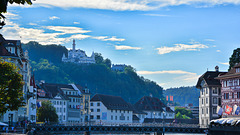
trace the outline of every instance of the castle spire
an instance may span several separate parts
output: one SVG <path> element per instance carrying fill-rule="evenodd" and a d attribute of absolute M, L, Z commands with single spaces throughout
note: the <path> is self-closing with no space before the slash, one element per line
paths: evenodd
<path fill-rule="evenodd" d="M 75 43 L 75 39 L 73 39 L 73 50 L 75 53 L 75 48 L 76 44 Z"/>

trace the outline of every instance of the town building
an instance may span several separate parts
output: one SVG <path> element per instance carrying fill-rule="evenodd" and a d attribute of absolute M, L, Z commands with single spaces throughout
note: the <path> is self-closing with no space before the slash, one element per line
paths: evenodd
<path fill-rule="evenodd" d="M 19 121 L 25 120 L 29 120 L 34 121 L 35 117 L 36 119 L 36 114 L 30 113 L 30 110 L 34 110 L 35 109 L 34 107 L 36 104 L 33 99 L 31 102 L 33 105 L 28 104 L 29 102 L 28 100 L 32 97 L 36 97 L 33 92 L 29 91 L 31 89 L 30 82 L 31 75 L 30 68 L 31 68 L 29 62 L 28 53 L 27 51 L 23 52 L 20 40 L 6 40 L 1 34 L 0 37 L 0 58 L 1 58 L 5 61 L 13 63 L 19 70 L 19 72 L 23 77 L 23 83 L 24 81 L 23 90 L 23 95 L 26 106 L 22 107 L 15 111 L 8 111 L 3 115 L 2 120 L 4 122 L 8 122 L 9 120 L 11 125 Z"/>
<path fill-rule="evenodd" d="M 220 72 L 218 66 L 216 66 L 215 69 L 215 71 L 208 71 L 204 73 L 201 77 L 199 77 L 196 87 L 199 89 L 200 89 L 199 106 L 199 123 L 201 128 L 206 128 L 209 124 L 209 123 L 212 119 L 216 119 L 220 117 L 217 114 L 217 106 L 220 105 L 221 105 L 221 84 L 219 80 L 215 79 L 217 77 L 221 74 L 223 74 L 226 72 Z"/>
<path fill-rule="evenodd" d="M 133 121 L 133 110 L 131 106 L 123 99 L 119 96 L 105 95 L 101 94 L 97 94 L 93 96 L 90 101 L 90 121 L 96 123 L 103 124 L 110 124 L 117 123 L 117 124 L 132 123 Z"/>
<path fill-rule="evenodd" d="M 45 83 L 43 80 L 38 86 L 38 102 L 46 101 L 47 100 L 51 102 L 56 109 L 57 114 L 59 119 L 59 122 L 63 124 L 69 123 L 78 124 L 76 123 L 81 123 L 85 121 L 85 114 L 89 112 L 89 108 L 87 112 L 86 110 L 87 106 L 89 106 L 90 95 L 89 90 L 84 90 L 80 85 L 70 84 L 59 84 Z"/>
<path fill-rule="evenodd" d="M 134 108 L 139 111 L 146 113 L 145 115 L 141 114 L 143 115 L 139 114 L 138 116 L 140 120 L 140 122 L 144 122 L 144 120 L 149 119 L 150 119 L 154 122 L 156 122 L 158 118 L 159 119 L 173 119 L 175 118 L 175 114 L 173 110 L 170 109 L 170 107 L 168 107 L 158 98 L 150 96 L 144 96 L 138 101 L 134 104 Z"/>
<path fill-rule="evenodd" d="M 124 64 L 116 64 L 114 65 L 113 63 L 111 68 L 114 72 L 115 71 L 123 72 L 125 69 L 125 67 L 128 67 Z"/>
<path fill-rule="evenodd" d="M 226 106 L 228 106 L 233 109 L 235 105 L 238 106 L 240 106 L 240 63 L 239 63 L 234 66 L 234 67 L 230 69 L 230 71 L 225 74 L 220 74 L 216 79 L 220 80 L 222 86 L 221 91 L 221 98 L 222 100 L 221 107 L 225 109 L 223 110 L 226 110 Z M 236 115 L 234 111 L 233 111 L 229 114 L 226 113 L 226 111 L 223 112 L 223 117 L 233 117 Z"/>
<path fill-rule="evenodd" d="M 89 58 L 86 54 L 85 51 L 78 49 L 76 49 L 75 39 L 74 41 L 73 39 L 73 43 L 72 47 L 73 46 L 71 50 L 68 51 L 68 55 L 66 57 L 66 54 L 63 54 L 62 61 L 65 62 L 69 62 L 79 64 L 95 64 L 95 55 L 93 51 L 92 54 Z"/>

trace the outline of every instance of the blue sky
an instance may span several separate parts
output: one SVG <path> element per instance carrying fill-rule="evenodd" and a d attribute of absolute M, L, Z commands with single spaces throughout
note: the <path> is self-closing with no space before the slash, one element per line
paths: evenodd
<path fill-rule="evenodd" d="M 131 65 L 136 69 L 138 74 L 156 82 L 165 89 L 170 87 L 191 86 L 195 85 L 199 76 L 208 70 L 214 70 L 215 65 L 219 66 L 221 71 L 227 71 L 228 67 L 228 62 L 233 50 L 240 47 L 240 0 L 136 0 L 68 0 L 39 0 L 33 1 L 33 5 L 29 6 L 9 5 L 6 17 L 7 25 L 0 31 L 7 39 L 20 39 L 25 43 L 33 40 L 45 45 L 50 44 L 60 44 L 70 48 L 72 47 L 72 40 L 76 39 L 77 48 L 84 49 L 89 56 L 93 51 L 101 53 L 106 58 L 111 59 L 113 64 L 124 64 Z"/>

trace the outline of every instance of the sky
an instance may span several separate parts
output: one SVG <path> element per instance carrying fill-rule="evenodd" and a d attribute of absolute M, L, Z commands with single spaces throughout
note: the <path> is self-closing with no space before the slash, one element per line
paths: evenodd
<path fill-rule="evenodd" d="M 155 82 L 165 89 L 173 87 L 190 86 L 195 86 L 199 76 L 208 71 L 215 71 L 215 66 L 219 65 L 220 71 L 227 71 L 229 66 L 228 63 L 234 49 L 240 47 L 240 0 L 67 0 L 35 0 L 32 5 L 20 5 L 14 4 L 8 6 L 8 13 L 5 14 L 7 23 L 0 32 L 6 39 L 16 39 L 20 40 L 24 43 L 31 41 L 36 41 L 43 45 L 54 44 L 59 44 L 71 48 L 73 39 L 76 39 L 76 47 L 85 51 L 89 55 L 94 51 L 102 54 L 103 58 L 109 58 L 113 64 L 125 64 L 130 65 L 136 69 L 138 75 L 142 76 Z"/>

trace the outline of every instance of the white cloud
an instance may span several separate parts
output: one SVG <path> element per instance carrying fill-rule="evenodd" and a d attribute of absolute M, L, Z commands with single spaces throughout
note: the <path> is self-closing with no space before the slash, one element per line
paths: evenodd
<path fill-rule="evenodd" d="M 90 37 L 89 35 L 84 35 L 81 33 L 85 33 L 89 31 L 85 31 L 80 28 L 76 27 L 73 31 L 73 27 L 65 27 L 61 26 L 61 27 L 56 26 L 51 26 L 43 27 L 38 29 L 34 28 L 27 28 L 21 27 L 17 24 L 10 21 L 6 21 L 7 25 L 1 31 L 1 32 L 7 40 L 8 39 L 18 39 L 22 41 L 24 43 L 26 43 L 30 41 L 36 41 L 43 45 L 52 44 L 62 44 L 74 38 L 75 39 L 84 39 Z M 47 28 L 58 31 L 58 32 L 49 33 L 45 32 L 46 31 L 42 28 Z M 60 38 L 59 36 L 62 36 L 66 34 L 71 34 L 73 35 L 68 35 L 64 38 Z"/>
<path fill-rule="evenodd" d="M 240 0 L 73 0 L 69 1 L 63 0 L 35 0 L 37 1 L 33 1 L 33 5 L 31 6 L 40 6 L 49 7 L 54 6 L 64 8 L 87 8 L 98 9 L 117 10 L 121 11 L 128 10 L 143 10 L 143 11 L 156 9 L 158 8 L 170 6 L 188 5 L 192 5 L 198 7 L 209 7 L 217 5 L 221 5 L 232 4 L 238 5 L 240 4 Z"/>
<path fill-rule="evenodd" d="M 143 48 L 140 47 L 134 47 L 122 45 L 116 46 L 118 45 L 115 45 L 115 49 L 118 50 L 139 50 Z"/>
<path fill-rule="evenodd" d="M 212 39 L 205 39 L 205 41 L 215 42 L 214 41 L 216 40 Z"/>
<path fill-rule="evenodd" d="M 216 52 L 221 52 L 221 50 L 216 50 Z"/>
<path fill-rule="evenodd" d="M 155 48 L 158 50 L 158 54 L 164 54 L 172 52 L 181 51 L 197 51 L 204 48 L 208 48 L 209 47 L 203 44 L 198 43 L 196 44 L 191 45 L 181 44 L 173 44 L 175 45 L 174 47 L 170 47 L 164 46 L 165 47 Z"/>
<path fill-rule="evenodd" d="M 116 36 L 109 37 L 107 36 L 95 36 L 97 37 L 93 37 L 91 38 L 96 39 L 104 41 L 125 41 L 125 39 L 121 38 L 116 38 Z"/>
<path fill-rule="evenodd" d="M 219 62 L 220 64 L 225 65 L 229 65 L 229 63 L 228 62 L 222 63 L 224 62 Z"/>
<path fill-rule="evenodd" d="M 38 25 L 35 23 L 27 23 L 30 25 Z"/>
<path fill-rule="evenodd" d="M 78 22 L 72 22 L 75 24 L 81 24 Z"/>
<path fill-rule="evenodd" d="M 60 19 L 60 18 L 56 16 L 53 16 L 48 18 L 51 20 Z"/>
<path fill-rule="evenodd" d="M 45 28 L 52 30 L 66 33 L 67 34 L 82 33 L 87 33 L 92 31 L 86 30 L 81 29 L 83 28 L 75 27 L 61 26 L 48 26 Z"/>

